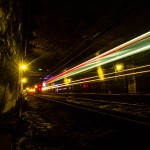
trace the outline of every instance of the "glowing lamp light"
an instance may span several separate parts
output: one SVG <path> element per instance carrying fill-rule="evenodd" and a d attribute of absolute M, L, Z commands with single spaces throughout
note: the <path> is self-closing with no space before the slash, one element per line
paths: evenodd
<path fill-rule="evenodd" d="M 43 82 L 42 85 L 42 87 L 46 87 L 46 82 Z"/>
<path fill-rule="evenodd" d="M 35 89 L 34 88 L 30 88 L 29 91 L 30 92 L 35 92 Z"/>
<path fill-rule="evenodd" d="M 66 85 L 70 83 L 71 82 L 71 78 L 64 78 L 64 82 Z"/>
<path fill-rule="evenodd" d="M 68 83 L 72 82 L 71 81 L 70 77 L 68 80 Z"/>
<path fill-rule="evenodd" d="M 21 83 L 26 83 L 27 81 L 26 77 L 25 79 L 24 77 L 21 81 L 23 82 Z"/>
<path fill-rule="evenodd" d="M 36 85 L 33 87 L 37 88 L 39 86 Z"/>
<path fill-rule="evenodd" d="M 22 70 L 26 70 L 27 68 L 27 66 L 25 65 L 20 65 L 20 69 Z"/>
<path fill-rule="evenodd" d="M 104 74 L 103 70 L 99 65 L 97 68 L 98 75 L 100 80 L 104 80 Z"/>
<path fill-rule="evenodd" d="M 42 87 L 42 84 L 38 84 L 38 87 Z"/>
<path fill-rule="evenodd" d="M 120 71 L 123 70 L 123 64 L 117 64 L 115 68 L 116 71 Z"/>

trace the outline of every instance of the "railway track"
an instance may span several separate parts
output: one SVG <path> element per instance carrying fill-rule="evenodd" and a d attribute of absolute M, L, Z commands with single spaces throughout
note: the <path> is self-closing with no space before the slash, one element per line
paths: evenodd
<path fill-rule="evenodd" d="M 122 121 L 126 121 L 139 125 L 150 127 L 150 106 L 138 103 L 132 103 L 121 101 L 120 102 L 113 100 L 115 101 L 99 100 L 95 100 L 84 98 L 65 97 L 55 95 L 51 95 L 35 94 L 37 95 L 32 95 L 34 96 L 59 103 L 70 106 L 86 110 L 104 115 L 108 117 L 113 117 L 111 118 L 119 119 Z"/>
<path fill-rule="evenodd" d="M 28 95 L 26 99 L 27 105 L 24 113 L 22 116 L 22 120 L 19 131 L 15 138 L 15 144 L 18 149 L 41 149 L 56 149 L 69 150 L 67 149 L 76 150 L 76 149 L 81 150 L 85 149 L 88 150 L 111 149 L 119 150 L 134 149 L 141 149 L 145 150 L 149 145 L 149 138 L 147 138 L 150 133 L 150 125 L 144 120 L 136 120 L 134 116 L 134 118 L 121 114 L 116 114 L 110 111 L 89 105 L 81 104 L 78 98 L 78 103 L 72 98 L 63 98 L 59 96 L 55 96 L 35 94 L 36 95 Z M 79 99 L 83 101 L 88 99 Z"/>

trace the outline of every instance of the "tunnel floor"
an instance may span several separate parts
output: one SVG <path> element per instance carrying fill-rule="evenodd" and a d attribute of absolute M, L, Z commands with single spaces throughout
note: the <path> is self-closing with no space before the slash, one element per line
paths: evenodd
<path fill-rule="evenodd" d="M 117 150 L 134 149 L 139 147 L 140 145 L 143 150 L 145 142 L 147 141 L 141 142 L 142 136 L 146 136 L 144 134 L 140 135 L 141 133 L 134 131 L 131 134 L 130 131 L 132 129 L 120 128 L 116 125 L 111 125 L 108 121 L 103 118 L 98 118 L 94 116 L 84 112 L 65 107 L 61 105 L 49 102 L 49 101 L 38 99 L 34 97 L 28 96 L 27 100 L 27 104 L 24 109 L 22 114 L 22 118 L 14 136 L 14 140 L 13 149 L 16 150 L 76 150 L 86 150 L 113 149 Z"/>

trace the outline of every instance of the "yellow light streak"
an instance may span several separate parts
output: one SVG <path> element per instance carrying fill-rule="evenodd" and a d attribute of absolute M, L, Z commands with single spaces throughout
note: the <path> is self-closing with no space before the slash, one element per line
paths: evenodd
<path fill-rule="evenodd" d="M 130 73 L 119 75 L 112 76 L 110 77 L 106 77 L 105 80 L 114 79 L 112 78 L 117 78 L 121 77 L 134 75 L 139 74 L 147 73 L 150 72 L 150 70 L 144 70 L 146 71 L 141 71 Z M 99 80 L 99 79 L 92 79 L 94 80 L 89 80 L 81 82 L 77 82 L 73 81 L 75 82 L 71 84 L 67 84 L 70 85 L 83 84 L 84 83 L 95 82 L 99 81 L 100 82 L 104 82 Z M 61 84 L 60 83 L 59 87 L 64 87 L 67 85 Z M 92 77 L 89 78 L 91 78 L 98 77 L 96 76 Z M 51 88 L 57 88 L 55 86 Z"/>
<path fill-rule="evenodd" d="M 121 75 L 117 75 L 105 78 L 105 80 L 116 78 L 120 77 L 129 76 L 133 75 L 146 73 L 150 72 L 150 70 L 145 70 L 147 71 L 143 71 L 131 73 Z M 96 80 L 90 80 L 82 82 L 77 82 L 70 85 L 73 85 L 86 83 L 99 81 L 100 82 L 104 82 L 98 79 L 94 79 Z M 65 85 L 61 86 L 58 87 L 64 87 Z"/>
<path fill-rule="evenodd" d="M 72 81 L 73 82 L 69 85 L 74 85 L 74 83 L 85 83 L 86 80 L 87 81 L 90 79 L 98 78 L 98 76 L 91 76 L 93 77 L 83 78 L 85 79 L 80 79 Z M 145 67 L 150 67 L 150 65 L 143 65 L 145 66 L 141 66 L 127 69 L 123 70 L 120 71 L 120 73 L 129 71 L 133 71 L 134 69 L 134 71 L 138 69 L 147 68 Z M 103 75 L 106 76 L 111 75 L 116 73 L 114 72 L 116 71 L 109 73 Z M 65 83 L 61 83 L 63 84 L 58 84 L 58 87 L 61 87 L 66 86 Z M 57 88 L 53 85 L 51 86 L 47 86 L 50 88 Z M 80 81 L 84 81 L 84 82 L 78 82 Z M 105 79 L 107 79 L 106 77 Z"/>

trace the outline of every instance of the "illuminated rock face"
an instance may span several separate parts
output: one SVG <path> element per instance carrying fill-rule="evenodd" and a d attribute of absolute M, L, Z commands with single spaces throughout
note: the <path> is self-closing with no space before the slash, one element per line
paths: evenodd
<path fill-rule="evenodd" d="M 22 6 L 22 2 L 24 1 L 18 0 L 17 1 L 11 0 L 8 1 L 2 0 L 0 2 L 0 105 L 1 111 L 2 113 L 7 112 L 12 109 L 15 105 L 16 100 L 18 99 L 19 94 L 19 78 L 18 65 L 21 59 L 23 58 L 21 50 L 24 49 L 23 38 L 23 32 L 22 19 L 23 21 L 22 15 L 23 11 Z"/>

